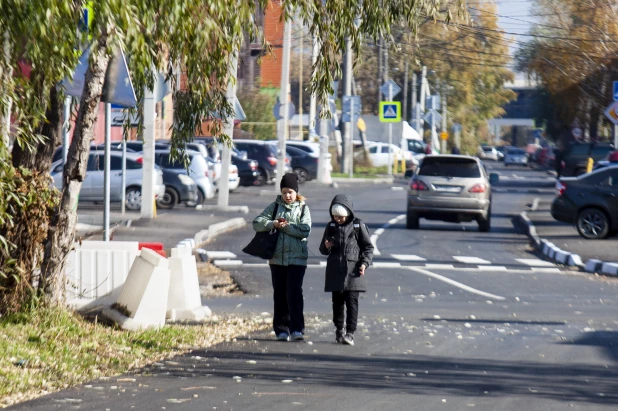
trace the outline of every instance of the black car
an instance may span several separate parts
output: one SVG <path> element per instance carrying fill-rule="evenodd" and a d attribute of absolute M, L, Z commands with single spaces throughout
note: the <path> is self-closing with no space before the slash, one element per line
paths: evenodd
<path fill-rule="evenodd" d="M 236 147 L 240 150 L 247 152 L 248 158 L 258 161 L 258 171 L 260 175 L 260 179 L 259 184 L 261 185 L 272 182 L 276 179 L 277 167 L 277 156 L 278 150 L 276 146 L 268 142 L 256 140 L 235 140 L 234 142 Z"/>
<path fill-rule="evenodd" d="M 614 150 L 613 145 L 608 143 L 598 143 L 588 142 L 586 143 L 573 143 L 568 146 L 562 155 L 561 176 L 569 177 L 572 176 L 578 176 L 586 173 L 587 168 L 588 158 L 591 157 L 596 162 L 605 159 L 610 152 Z"/>
<path fill-rule="evenodd" d="M 551 213 L 553 218 L 559 221 L 575 225 L 580 235 L 587 239 L 602 239 L 618 231 L 618 165 L 613 165 L 578 177 L 567 177 L 559 179 L 556 184 L 557 194 L 551 205 Z"/>
<path fill-rule="evenodd" d="M 258 171 L 258 165 L 257 161 L 248 159 L 244 159 L 240 156 L 232 154 L 231 159 L 232 164 L 237 166 L 240 180 L 239 184 L 243 186 L 249 186 L 260 185 L 260 174 Z"/>
<path fill-rule="evenodd" d="M 291 166 L 294 172 L 298 175 L 299 181 L 301 183 L 317 178 L 318 164 L 319 159 L 309 155 L 307 152 L 294 147 L 286 146 L 287 155 L 291 157 Z"/>
<path fill-rule="evenodd" d="M 198 194 L 197 193 L 198 188 L 194 180 L 190 177 L 186 175 L 177 173 L 169 169 L 161 168 L 163 175 L 163 182 L 165 185 L 165 192 L 163 196 L 158 197 L 156 202 L 157 206 L 163 209 L 172 209 L 176 204 L 180 203 L 197 201 Z"/>

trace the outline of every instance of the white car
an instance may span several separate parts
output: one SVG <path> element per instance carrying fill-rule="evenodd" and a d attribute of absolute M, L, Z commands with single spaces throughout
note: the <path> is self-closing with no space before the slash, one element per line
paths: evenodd
<path fill-rule="evenodd" d="M 369 156 L 372 162 L 375 167 L 388 166 L 389 162 L 389 144 L 380 142 L 368 143 Z M 414 157 L 411 152 L 401 150 L 401 148 L 391 143 L 392 162 L 399 161 L 404 158 L 406 162 L 410 162 L 418 164 L 418 162 Z"/>
<path fill-rule="evenodd" d="M 481 146 L 483 147 L 479 147 L 479 149 L 477 153 L 478 158 L 482 160 L 488 160 L 499 161 L 500 154 L 496 149 L 495 147 L 491 146 Z"/>
<path fill-rule="evenodd" d="M 215 187 L 209 176 L 211 171 L 205 158 L 199 152 L 191 150 L 185 150 L 190 159 L 188 174 L 195 182 L 198 187 L 198 197 L 196 202 L 188 202 L 187 204 L 191 206 L 203 203 L 205 199 L 212 199 L 215 195 Z M 161 167 L 173 170 L 186 175 L 187 171 L 184 164 L 180 161 L 170 160 L 170 150 L 155 150 L 155 163 Z"/>

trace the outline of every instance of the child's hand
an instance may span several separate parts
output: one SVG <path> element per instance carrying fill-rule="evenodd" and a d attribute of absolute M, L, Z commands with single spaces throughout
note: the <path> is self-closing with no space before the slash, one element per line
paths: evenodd
<path fill-rule="evenodd" d="M 362 263 L 359 269 L 359 272 L 362 277 L 365 274 L 366 266 L 363 264 Z"/>
<path fill-rule="evenodd" d="M 324 244 L 327 249 L 330 249 L 332 247 L 332 243 L 330 242 L 328 241 L 330 240 L 325 240 Z"/>

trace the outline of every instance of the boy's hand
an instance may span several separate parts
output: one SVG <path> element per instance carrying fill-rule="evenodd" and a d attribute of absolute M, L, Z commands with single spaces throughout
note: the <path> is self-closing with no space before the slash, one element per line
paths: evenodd
<path fill-rule="evenodd" d="M 332 243 L 328 240 L 325 240 L 324 244 L 327 249 L 330 249 L 332 247 Z"/>
<path fill-rule="evenodd" d="M 362 263 L 359 269 L 360 275 L 363 276 L 365 274 L 366 266 L 363 264 Z"/>

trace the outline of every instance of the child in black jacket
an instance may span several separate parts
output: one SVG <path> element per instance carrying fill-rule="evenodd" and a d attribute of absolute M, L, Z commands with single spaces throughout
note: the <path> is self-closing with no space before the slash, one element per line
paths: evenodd
<path fill-rule="evenodd" d="M 336 342 L 354 346 L 354 334 L 357 325 L 359 292 L 366 292 L 366 269 L 371 264 L 374 247 L 371 242 L 367 227 L 360 219 L 355 218 L 351 199 L 349 195 L 338 194 L 333 200 L 330 208 L 331 220 L 327 225 L 320 246 L 320 252 L 328 257 L 325 278 L 325 292 L 332 292 L 333 321 L 336 328 Z M 344 336 L 344 307 L 348 309 L 345 318 L 346 331 Z"/>

